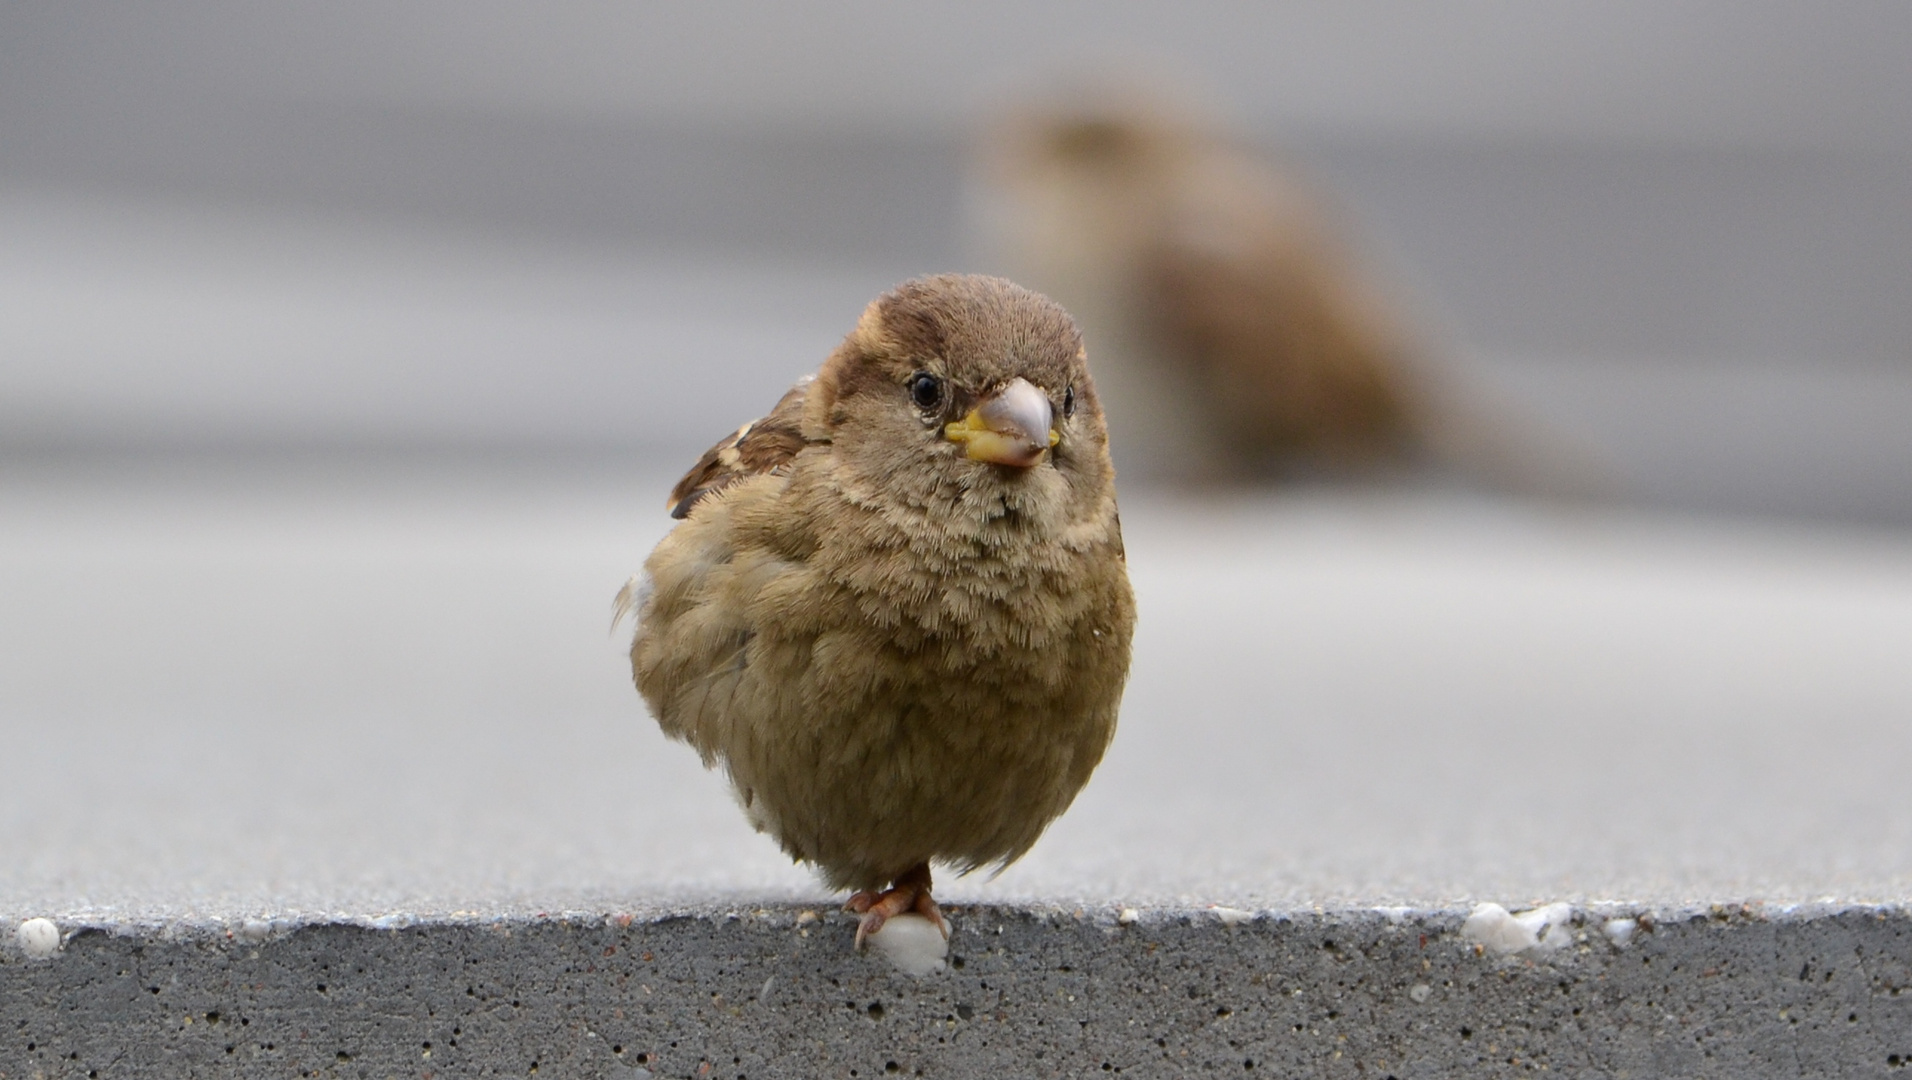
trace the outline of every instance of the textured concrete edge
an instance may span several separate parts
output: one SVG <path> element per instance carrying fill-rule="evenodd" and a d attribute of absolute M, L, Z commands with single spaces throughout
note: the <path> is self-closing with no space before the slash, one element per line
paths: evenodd
<path fill-rule="evenodd" d="M 734 897 L 538 909 L 532 906 L 416 915 L 402 910 L 373 914 L 298 911 L 242 916 L 119 917 L 96 910 L 42 911 L 24 908 L 0 916 L 0 929 L 46 919 L 59 929 L 62 944 L 81 934 L 98 933 L 153 942 L 233 941 L 257 943 L 320 927 L 386 931 L 438 928 L 528 928 L 545 924 L 577 929 L 673 923 L 683 920 L 751 921 L 782 930 L 837 911 L 830 901 Z M 1090 902 L 946 904 L 953 919 L 975 916 L 1106 928 L 1179 926 L 1231 928 L 1247 924 L 1288 925 L 1362 925 L 1368 923 L 1440 933 L 1457 932 L 1484 903 L 1433 907 L 1384 905 L 1288 907 L 1240 907 L 1218 904 L 1117 904 Z M 1515 912 L 1565 905 L 1575 926 L 1586 927 L 1629 918 L 1649 927 L 1701 919 L 1787 922 L 1850 915 L 1912 920 L 1912 900 L 1874 902 L 1827 900 L 1801 903 L 1772 903 L 1752 901 L 1657 903 L 1612 900 L 1501 906 Z M 21 953 L 18 932 L 7 935 L 1 949 Z"/>
<path fill-rule="evenodd" d="M 850 949 L 853 919 L 814 907 L 697 904 L 636 914 L 595 912 L 414 922 L 404 926 L 322 921 L 263 927 L 73 928 L 50 959 L 29 960 L 17 945 L 0 954 L 0 1076 L 180 1075 L 712 1077 L 926 1075 L 1210 1075 L 1222 1069 L 1373 1077 L 1525 1074 L 1537 1068 L 1577 1075 L 1897 1075 L 1912 1062 L 1912 914 L 1902 906 L 1590 907 L 1564 920 L 1558 946 L 1503 952 L 1467 928 L 1480 909 L 1252 912 L 1208 907 L 1135 909 L 1029 905 L 956 907 L 948 969 L 914 978 Z M 1609 918 L 1641 924 L 1623 943 L 1601 932 Z"/>

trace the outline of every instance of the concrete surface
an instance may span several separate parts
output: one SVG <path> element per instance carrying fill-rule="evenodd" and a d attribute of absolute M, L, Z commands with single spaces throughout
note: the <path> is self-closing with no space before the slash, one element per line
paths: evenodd
<path fill-rule="evenodd" d="M 1372 1076 L 1566 1069 L 1585 1075 L 1883 1074 L 1909 1059 L 1912 871 L 1912 543 L 1904 534 L 1682 520 L 1384 494 L 1200 500 L 1134 492 L 1123 506 L 1143 618 L 1122 730 L 1097 778 L 1030 856 L 997 879 L 947 882 L 962 968 L 914 982 L 850 951 L 833 898 L 746 827 L 718 781 L 645 719 L 608 630 L 609 597 L 663 529 L 664 462 L 579 459 L 426 461 L 378 458 L 12 460 L 0 474 L 0 866 L 0 919 L 53 918 L 68 939 L 52 960 L 0 948 L 0 1071 L 10 1075 L 257 1075 L 261 1065 L 331 1075 L 612 1075 L 615 1064 L 673 1075 L 981 1074 L 1101 1071 L 1190 1076 L 1246 1064 Z M 1481 901 L 1574 906 L 1573 946 L 1506 957 L 1475 950 L 1457 928 Z M 1600 932 L 1605 918 L 1646 913 L 1658 922 L 1619 950 Z"/>
<path fill-rule="evenodd" d="M 1120 734 L 1096 781 L 1033 854 L 994 882 L 955 885 L 956 898 L 1292 907 L 1616 899 L 1653 904 L 1895 902 L 1912 891 L 1912 667 L 1912 547 L 1905 535 L 1660 520 L 1439 498 L 1332 496 L 1203 501 L 1134 494 L 1123 510 L 1142 618 Z M 0 494 L 0 709 L 7 720 L 0 912 L 166 923 L 255 913 L 448 916 L 470 907 L 529 914 L 666 894 L 818 898 L 810 879 L 747 829 L 720 782 L 656 732 L 629 684 L 623 642 L 609 630 L 610 598 L 664 530 L 665 472 L 564 460 L 464 467 L 372 460 L 184 467 L 126 461 L 8 469 Z"/>
<path fill-rule="evenodd" d="M 1481 957 L 1457 938 L 1448 915 L 1391 922 L 1380 914 L 1286 914 L 1226 928 L 1207 918 L 1148 918 L 1126 928 L 1066 914 L 982 908 L 957 913 L 956 970 L 918 980 L 852 955 L 844 919 L 799 924 L 804 911 L 742 909 L 674 918 L 438 924 L 383 931 L 326 924 L 262 941 L 204 936 L 157 940 L 92 933 L 74 939 L 57 961 L 0 963 L 1 1068 L 10 1076 L 398 1076 L 721 1077 L 1274 1076 L 1391 1077 L 1558 1075 L 1574 1077 L 1900 1076 L 1912 1051 L 1912 930 L 1904 916 L 1862 912 L 1771 920 L 1730 911 L 1662 924 L 1623 951 L 1598 936 L 1541 962 Z"/>

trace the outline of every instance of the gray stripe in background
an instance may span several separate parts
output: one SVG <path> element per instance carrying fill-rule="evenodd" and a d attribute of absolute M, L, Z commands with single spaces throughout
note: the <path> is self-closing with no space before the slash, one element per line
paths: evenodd
<path fill-rule="evenodd" d="M 797 15 L 743 2 L 655 12 L 558 6 L 531 16 L 502 5 L 337 5 L 297 11 L 195 0 L 150 12 L 75 4 L 0 15 L 0 188 L 8 218 L 0 259 L 13 283 L 0 349 L 0 444 L 15 454 L 141 446 L 564 450 L 650 446 L 691 453 L 816 362 L 871 293 L 905 275 L 970 263 L 963 233 L 963 129 L 985 104 L 1044 72 L 1064 73 L 1143 41 L 1332 190 L 1372 253 L 1439 332 L 1450 364 L 1603 461 L 1627 497 L 1709 510 L 1912 521 L 1912 463 L 1901 406 L 1912 394 L 1912 177 L 1903 7 L 1620 4 L 1546 9 L 1495 3 L 1457 14 L 1383 0 L 1309 11 L 1211 4 L 1098 6 L 1095 20 L 1057 6 L 929 5 L 875 19 L 851 3 L 824 3 Z M 199 242 L 241 250 L 241 277 L 277 264 L 288 339 L 241 331 L 227 274 Z M 335 251 L 322 275 L 378 283 L 380 305 L 318 287 L 293 236 Z M 84 265 L 100 274 L 98 296 L 79 280 L 63 302 L 88 328 L 49 316 L 47 267 Z M 151 219 L 194 219 L 192 243 L 172 243 Z M 570 282 L 577 296 L 554 304 L 532 280 Z M 155 346 L 190 325 L 192 357 Z"/>

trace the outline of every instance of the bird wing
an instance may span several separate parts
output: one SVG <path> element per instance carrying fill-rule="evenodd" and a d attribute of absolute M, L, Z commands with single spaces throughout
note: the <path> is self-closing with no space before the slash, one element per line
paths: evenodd
<path fill-rule="evenodd" d="M 805 397 L 814 376 L 806 376 L 785 394 L 769 414 L 743 426 L 707 451 L 671 491 L 667 504 L 674 519 L 683 519 L 701 499 L 749 478 L 782 470 L 808 442 L 800 431 Z"/>

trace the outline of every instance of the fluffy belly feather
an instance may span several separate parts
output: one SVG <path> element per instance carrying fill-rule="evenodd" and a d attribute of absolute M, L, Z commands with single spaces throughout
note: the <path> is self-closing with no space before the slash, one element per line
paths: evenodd
<path fill-rule="evenodd" d="M 799 714 L 755 713 L 742 715 L 724 759 L 741 798 L 790 855 L 817 864 L 833 886 L 875 889 L 917 863 L 938 859 L 964 871 L 1018 858 L 1071 802 L 1104 752 L 1115 725 L 1114 701 L 1084 701 L 1067 692 L 1016 700 L 990 679 L 954 673 L 932 686 L 880 686 L 865 697 L 824 691 L 799 647 L 763 667 L 763 677 L 805 687 Z"/>
<path fill-rule="evenodd" d="M 955 577 L 917 610 L 880 623 L 869 618 L 861 597 L 826 568 L 831 559 L 793 560 L 760 548 L 736 549 L 732 518 L 755 491 L 679 526 L 651 560 L 653 587 L 643 606 L 633 652 L 638 686 L 666 733 L 695 745 L 708 765 L 723 764 L 752 823 L 775 838 L 792 857 L 816 864 L 831 886 L 876 889 L 911 867 L 933 859 L 966 870 L 1011 861 L 1025 852 L 1086 782 L 1113 734 L 1127 656 L 1128 597 L 1072 587 L 1066 565 L 980 590 Z"/>

